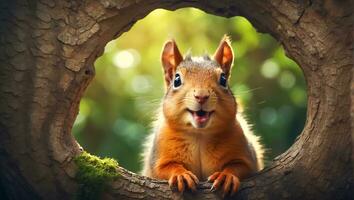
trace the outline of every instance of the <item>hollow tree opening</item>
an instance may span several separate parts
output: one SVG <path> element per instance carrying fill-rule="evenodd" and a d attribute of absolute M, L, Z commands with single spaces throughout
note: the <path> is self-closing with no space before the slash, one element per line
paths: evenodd
<path fill-rule="evenodd" d="M 353 72 L 352 1 L 266 1 L 163 1 L 153 0 L 145 1 L 95 0 L 79 1 L 6 1 L 0 3 L 0 21 L 1 43 L 0 56 L 1 63 L 0 78 L 0 194 L 11 199 L 72 199 L 79 185 L 74 178 L 76 167 L 72 159 L 81 153 L 79 146 L 71 134 L 71 129 L 77 114 L 80 97 L 92 78 L 93 61 L 102 51 L 106 43 L 129 29 L 131 25 L 156 8 L 174 9 L 192 6 L 213 14 L 228 17 L 239 15 L 246 17 L 259 31 L 269 33 L 282 43 L 288 56 L 295 60 L 303 70 L 307 85 L 308 102 L 306 123 L 303 131 L 293 145 L 284 153 L 275 159 L 266 170 L 249 180 L 244 181 L 236 199 L 350 199 L 353 195 L 352 129 L 353 125 Z M 167 199 L 176 198 L 165 183 L 130 174 L 121 168 L 117 168 L 120 175 L 102 195 L 107 199 L 134 199 L 138 198 L 155 199 Z M 195 195 L 185 198 L 204 199 L 219 199 L 201 186 Z"/>
<path fill-rule="evenodd" d="M 226 33 L 230 35 L 233 40 L 233 47 L 236 55 L 230 85 L 244 113 L 254 127 L 254 132 L 261 137 L 267 151 L 266 158 L 267 162 L 286 150 L 293 142 L 296 136 L 301 133 L 306 117 L 306 101 L 305 82 L 301 71 L 295 62 L 286 57 L 280 44 L 269 35 L 257 33 L 253 27 L 245 18 L 239 17 L 228 19 L 207 14 L 197 9 L 187 8 L 174 11 L 156 10 L 138 22 L 126 33 L 116 40 L 109 42 L 105 48 L 105 52 L 95 63 L 95 77 L 82 98 L 78 117 L 74 125 L 73 132 L 76 137 L 85 150 L 96 155 L 111 157 L 119 160 L 119 165 L 137 173 L 140 169 L 141 159 L 141 146 L 146 136 L 150 131 L 150 125 L 164 93 L 162 68 L 159 57 L 162 45 L 169 37 L 174 37 L 183 52 L 187 52 L 188 48 L 194 55 L 202 55 L 207 51 L 210 55 L 216 47 L 222 35 Z M 159 26 L 150 27 L 158 22 Z"/>

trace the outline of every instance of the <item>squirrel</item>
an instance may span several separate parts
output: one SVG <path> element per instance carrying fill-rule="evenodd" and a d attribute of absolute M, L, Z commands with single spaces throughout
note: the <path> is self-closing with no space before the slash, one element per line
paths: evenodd
<path fill-rule="evenodd" d="M 228 85 L 234 56 L 229 37 L 225 35 L 222 39 L 213 57 L 207 55 L 200 57 L 182 56 L 174 40 L 168 40 L 164 45 L 161 57 L 163 67 L 165 83 L 165 93 L 153 127 L 152 134 L 148 137 L 144 147 L 144 164 L 142 174 L 149 177 L 168 180 L 169 187 L 176 188 L 182 194 L 185 188 L 195 191 L 199 180 L 212 182 L 211 191 L 221 189 L 223 195 L 234 195 L 240 186 L 240 180 L 248 177 L 263 168 L 263 149 L 257 136 L 252 133 L 247 123 L 242 117 L 241 113 L 237 111 L 237 104 L 234 96 Z"/>

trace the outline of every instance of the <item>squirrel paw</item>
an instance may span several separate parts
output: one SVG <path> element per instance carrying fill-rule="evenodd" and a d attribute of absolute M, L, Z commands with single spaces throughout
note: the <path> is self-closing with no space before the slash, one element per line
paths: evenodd
<path fill-rule="evenodd" d="M 214 191 L 222 187 L 222 194 L 224 198 L 229 192 L 232 197 L 237 191 L 240 185 L 240 182 L 238 177 L 231 173 L 227 172 L 215 172 L 215 173 L 210 176 L 209 176 L 208 180 L 209 182 L 213 182 L 213 184 L 210 190 L 213 191 Z"/>
<path fill-rule="evenodd" d="M 185 183 L 187 183 L 187 187 L 193 191 L 196 191 L 196 183 L 197 185 L 199 181 L 198 179 L 193 173 L 189 171 L 187 171 L 180 173 L 176 173 L 171 176 L 168 182 L 171 189 L 175 187 L 176 185 L 179 192 L 183 193 L 183 192 L 185 188 Z"/>

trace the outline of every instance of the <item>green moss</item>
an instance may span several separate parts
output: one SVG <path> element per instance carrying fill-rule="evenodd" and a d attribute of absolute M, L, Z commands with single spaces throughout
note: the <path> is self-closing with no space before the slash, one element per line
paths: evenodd
<path fill-rule="evenodd" d="M 76 175 L 76 178 L 80 185 L 80 187 L 76 196 L 77 199 L 87 199 L 85 200 L 94 199 L 99 199 L 101 194 L 107 185 L 107 183 L 115 179 L 119 175 L 116 171 L 118 164 L 116 160 L 110 158 L 106 158 L 102 159 L 96 156 L 94 156 L 86 152 L 84 152 L 73 160 L 78 167 L 78 171 Z"/>

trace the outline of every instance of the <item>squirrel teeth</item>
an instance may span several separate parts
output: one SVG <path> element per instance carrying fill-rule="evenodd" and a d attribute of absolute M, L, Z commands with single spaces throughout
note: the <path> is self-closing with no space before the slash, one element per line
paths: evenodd
<path fill-rule="evenodd" d="M 205 111 L 201 109 L 197 111 L 194 111 L 190 109 L 187 109 L 188 112 L 192 115 L 193 119 L 193 124 L 194 124 L 196 128 L 202 128 L 206 126 L 208 122 L 213 111 Z"/>
<path fill-rule="evenodd" d="M 199 124 L 203 124 L 207 122 L 209 118 L 210 113 L 202 110 L 198 110 L 200 111 L 196 111 L 192 112 L 194 120 Z"/>

